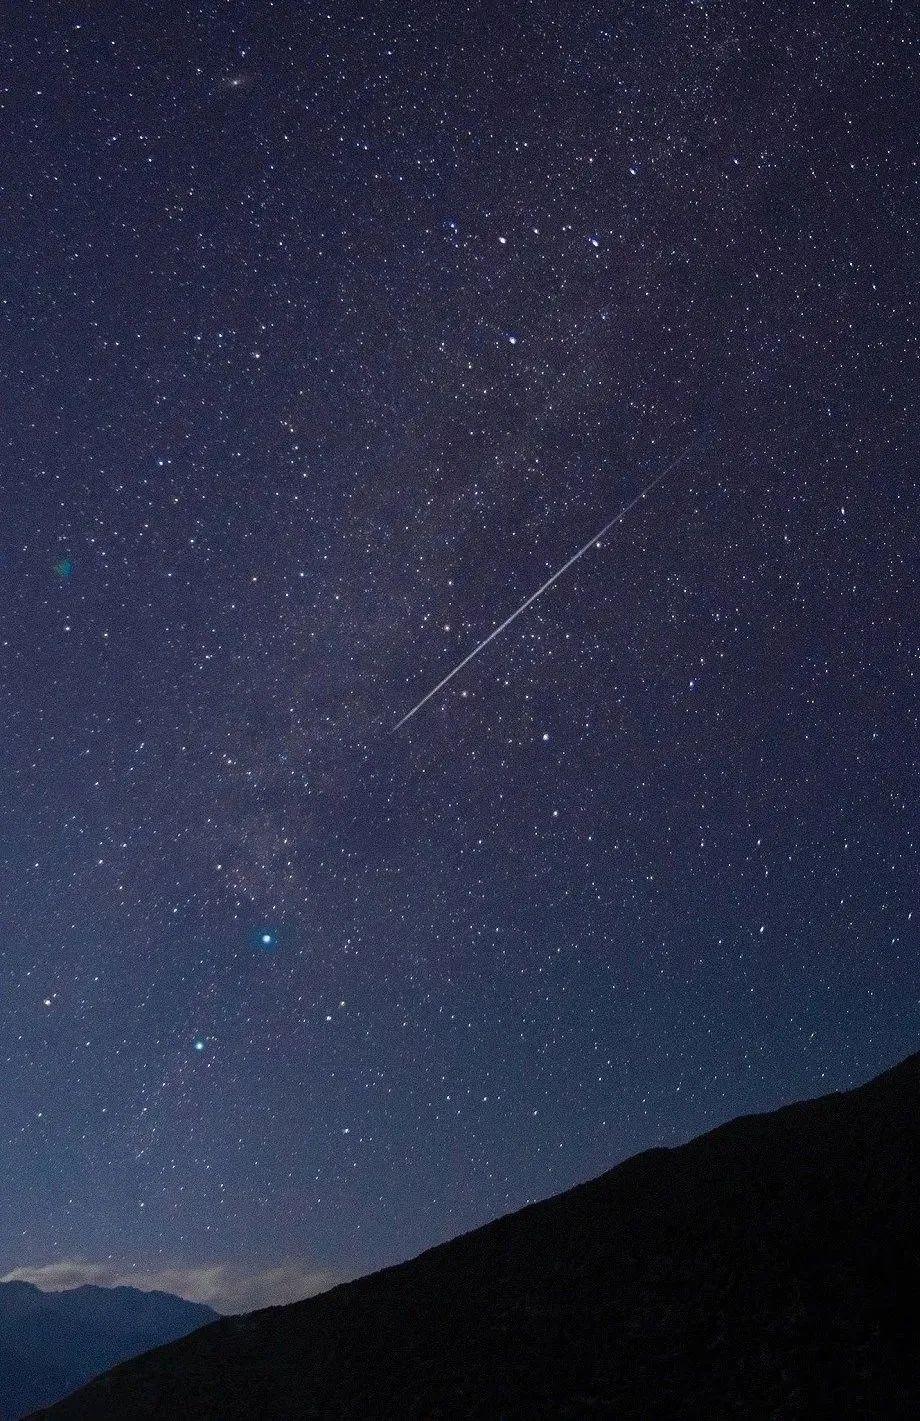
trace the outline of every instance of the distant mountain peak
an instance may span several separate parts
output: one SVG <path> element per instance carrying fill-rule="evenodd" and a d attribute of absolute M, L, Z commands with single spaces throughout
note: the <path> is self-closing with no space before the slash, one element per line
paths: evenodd
<path fill-rule="evenodd" d="M 69 1393 L 97 1374 L 126 1359 L 180 1337 L 216 1318 L 213 1309 L 166 1293 L 152 1293 L 126 1286 L 109 1288 L 91 1283 L 57 1291 L 45 1291 L 29 1281 L 13 1279 L 0 1283 L 0 1418 L 9 1421 Z"/>

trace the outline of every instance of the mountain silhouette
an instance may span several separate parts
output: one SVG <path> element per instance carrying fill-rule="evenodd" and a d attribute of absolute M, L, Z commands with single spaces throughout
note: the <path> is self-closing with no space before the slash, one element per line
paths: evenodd
<path fill-rule="evenodd" d="M 43 1414 L 55 1421 L 282 1421 L 449 1421 L 534 1421 L 538 1418 L 615 1418 L 619 1421 L 714 1421 L 718 1418 L 907 1418 L 920 1416 L 920 1056 L 916 1055 L 862 1088 L 731 1122 L 679 1148 L 652 1150 L 565 1194 L 524 1209 L 407 1262 L 300 1303 L 222 1321 L 112 1371 Z"/>
<path fill-rule="evenodd" d="M 183 1336 L 218 1316 L 211 1308 L 164 1293 L 124 1287 L 85 1286 L 49 1293 L 25 1281 L 0 1282 L 0 1419 L 13 1421 L 35 1407 L 49 1404 L 119 1362 Z"/>

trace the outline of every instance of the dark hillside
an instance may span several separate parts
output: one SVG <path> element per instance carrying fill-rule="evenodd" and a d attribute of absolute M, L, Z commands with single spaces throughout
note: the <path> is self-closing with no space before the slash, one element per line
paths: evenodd
<path fill-rule="evenodd" d="M 630 1418 L 905 1418 L 919 1415 L 918 1328 L 920 1289 L 920 1056 L 914 1056 L 863 1088 L 733 1122 L 678 1149 L 651 1151 L 570 1192 L 516 1213 L 406 1263 L 296 1305 L 226 1320 L 119 1368 L 43 1414 L 55 1421 L 173 1421 L 254 1421 L 259 1418 L 431 1421 L 435 1418 Z"/>

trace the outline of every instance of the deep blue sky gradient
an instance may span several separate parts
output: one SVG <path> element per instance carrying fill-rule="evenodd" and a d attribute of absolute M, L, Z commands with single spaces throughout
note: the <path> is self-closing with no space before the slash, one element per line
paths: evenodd
<path fill-rule="evenodd" d="M 858 1082 L 918 1046 L 916 502 L 910 80 L 918 33 L 904 4 L 373 5 L 164 4 L 17 4 L 5 30 L 2 334 L 7 380 L 2 420 L 0 842 L 0 1269 L 77 1257 L 145 1267 L 229 1260 L 257 1269 L 296 1257 L 345 1273 L 393 1259 L 735 1114 Z M 690 447 L 682 467 L 396 735 L 394 722 L 668 461 Z"/>

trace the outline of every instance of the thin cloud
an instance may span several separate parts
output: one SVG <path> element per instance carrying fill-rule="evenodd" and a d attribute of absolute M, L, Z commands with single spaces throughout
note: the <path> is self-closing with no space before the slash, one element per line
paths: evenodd
<path fill-rule="evenodd" d="M 137 1268 L 109 1261 L 101 1262 L 79 1259 L 64 1259 L 52 1263 L 16 1267 L 0 1278 L 0 1282 L 26 1281 L 46 1291 L 61 1291 L 89 1284 L 108 1287 L 129 1286 L 144 1291 L 165 1291 L 194 1302 L 204 1303 L 223 1313 L 238 1313 L 297 1301 L 323 1292 L 345 1280 L 341 1275 L 293 1259 L 264 1270 L 248 1271 L 227 1262 L 196 1265 L 173 1264 L 151 1269 Z"/>

